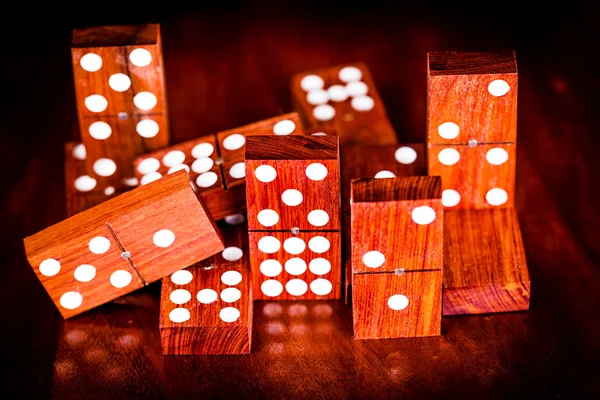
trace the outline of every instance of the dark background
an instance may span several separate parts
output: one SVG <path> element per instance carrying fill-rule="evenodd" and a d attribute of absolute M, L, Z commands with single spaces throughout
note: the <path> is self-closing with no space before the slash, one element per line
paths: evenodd
<path fill-rule="evenodd" d="M 199 397 L 366 398 L 506 398 L 598 398 L 600 394 L 600 227 L 599 75 L 600 12 L 593 2 L 464 2 L 386 4 L 379 1 L 359 1 L 357 5 L 341 2 L 229 2 L 225 5 L 196 4 L 188 7 L 168 2 L 161 5 L 92 2 L 68 9 L 53 5 L 42 9 L 28 3 L 15 4 L 0 17 L 0 153 L 1 172 L 0 261 L 0 398 L 96 398 Z M 515 49 L 519 68 L 519 93 L 517 203 L 532 282 L 531 310 L 525 313 L 444 318 L 442 338 L 407 341 L 352 342 L 349 308 L 335 301 L 328 305 L 334 330 L 327 339 L 304 339 L 310 354 L 269 354 L 269 338 L 259 336 L 255 343 L 256 353 L 246 358 L 217 358 L 180 361 L 149 359 L 157 350 L 157 285 L 141 291 L 122 307 L 107 304 L 78 321 L 98 327 L 102 341 L 113 333 L 101 330 L 127 322 L 141 333 L 146 347 L 135 357 L 110 353 L 113 360 L 132 367 L 127 381 L 113 384 L 95 378 L 91 366 L 79 383 L 56 379 L 53 365 L 62 358 L 61 335 L 67 328 L 25 259 L 22 238 L 64 218 L 63 145 L 78 137 L 70 55 L 70 30 L 79 26 L 161 22 L 173 143 L 291 111 L 289 79 L 293 73 L 358 60 L 368 64 L 401 142 L 423 142 L 425 137 L 425 59 L 427 51 Z M 255 337 L 267 326 L 267 312 L 257 308 Z M 310 319 L 307 326 L 317 329 L 318 321 Z"/>

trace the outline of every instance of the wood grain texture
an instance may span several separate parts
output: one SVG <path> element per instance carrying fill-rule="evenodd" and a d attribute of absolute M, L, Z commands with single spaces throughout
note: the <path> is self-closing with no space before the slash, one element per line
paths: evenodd
<path fill-rule="evenodd" d="M 133 177 L 132 162 L 135 157 L 145 152 L 167 146 L 170 139 L 164 67 L 159 25 L 154 24 L 149 26 L 125 26 L 97 27 L 79 32 L 74 30 L 71 51 L 76 103 L 82 141 L 88 150 L 87 169 L 89 174 L 96 174 L 94 167 L 97 160 L 107 158 L 115 162 L 117 167 L 109 177 L 114 187 L 121 187 L 123 179 Z M 133 51 L 145 51 L 151 58 L 148 63 L 133 62 L 130 57 Z M 90 53 L 101 59 L 101 63 L 94 68 L 84 67 L 83 57 Z M 89 107 L 87 102 L 99 97 L 106 104 L 97 108 Z M 120 78 L 126 84 L 122 86 L 110 85 L 111 80 Z M 143 105 L 144 96 L 154 96 L 149 105 Z M 95 134 L 98 130 L 111 132 Z M 84 43 L 88 43 L 89 47 L 82 47 Z M 121 46 L 115 42 L 124 42 Z"/>
<path fill-rule="evenodd" d="M 338 140 L 337 136 L 298 136 L 285 138 L 273 136 L 249 137 L 246 146 L 246 196 L 249 230 L 289 230 L 296 227 L 302 230 L 341 230 L 341 224 L 341 191 Z M 272 181 L 264 182 L 257 179 L 257 169 L 268 165 L 277 173 Z M 286 190 L 298 190 L 302 197 L 296 202 L 285 202 L 283 195 Z M 278 220 L 273 224 L 258 217 L 263 210 L 271 210 L 277 213 Z M 317 223 L 310 217 L 315 210 L 325 211 L 329 219 Z M 309 171 L 316 167 L 319 169 L 317 175 L 312 175 Z M 320 175 L 322 169 L 324 175 Z"/>
<path fill-rule="evenodd" d="M 381 201 L 353 201 L 351 212 L 351 241 L 352 269 L 354 273 L 372 273 L 384 271 L 392 272 L 400 268 L 407 271 L 441 269 L 443 265 L 443 208 L 441 204 L 440 177 L 403 177 L 401 178 L 384 178 L 380 179 L 368 178 L 352 182 L 352 193 L 382 192 L 381 187 L 391 188 L 389 192 L 397 194 L 398 199 L 393 201 L 391 197 Z M 413 211 L 419 207 L 426 207 L 435 213 L 433 221 L 427 223 L 417 223 L 413 217 Z M 365 263 L 363 257 L 370 251 L 377 251 L 385 257 L 384 262 L 378 266 L 370 266 Z M 414 187 L 423 187 L 422 193 L 428 193 L 427 198 L 418 193 L 416 200 L 405 200 L 412 195 L 401 192 L 415 192 Z"/>
<path fill-rule="evenodd" d="M 350 230 L 351 220 L 350 203 L 351 180 L 361 178 L 372 178 L 382 171 L 389 171 L 398 177 L 407 176 L 423 176 L 427 175 L 425 152 L 425 146 L 421 143 L 412 143 L 408 144 L 388 145 L 345 145 L 341 147 L 343 230 L 343 242 L 344 252 L 343 263 L 345 271 L 344 294 L 344 301 L 349 305 L 351 301 L 352 267 L 351 262 L 351 239 Z"/>
<path fill-rule="evenodd" d="M 246 149 L 246 138 L 250 136 L 261 135 L 279 135 L 283 136 L 292 135 L 301 135 L 305 133 L 299 116 L 297 112 L 291 112 L 238 127 L 221 131 L 216 134 L 219 149 L 223 162 L 222 166 L 224 173 L 226 187 L 230 187 L 242 183 L 244 178 L 239 178 L 235 173 L 231 175 L 231 168 L 238 163 L 243 163 Z M 238 135 L 244 136 L 243 141 Z"/>
<path fill-rule="evenodd" d="M 221 238 L 203 206 L 194 195 L 185 172 L 181 171 L 153 184 L 132 190 L 73 216 L 24 239 L 25 250 L 29 263 L 64 318 L 69 318 L 157 280 L 183 267 L 191 265 L 223 249 Z M 74 272 L 81 264 L 95 267 L 95 275 L 87 282 L 75 277 Z M 159 245 L 155 244 L 154 235 L 165 228 L 174 234 L 174 242 Z M 44 276 L 40 270 L 41 263 L 49 259 L 57 261 L 60 265 L 58 270 Z M 73 295 L 79 298 L 74 307 L 67 308 L 61 304 L 61 297 L 68 292 L 78 293 Z M 91 250 L 90 241 L 98 237 L 110 244 L 106 250 Z M 119 269 L 121 276 L 126 275 L 121 284 L 112 282 L 113 274 Z M 125 251 L 129 253 L 129 257 L 124 256 Z"/>
<path fill-rule="evenodd" d="M 496 313 L 529 309 L 530 299 L 530 280 L 517 213 L 514 208 L 489 210 L 447 210 L 445 214 L 444 237 L 444 294 L 443 315 L 449 315 Z"/>
<path fill-rule="evenodd" d="M 129 25 L 96 26 L 74 29 L 72 33 L 72 47 L 78 47 L 126 46 L 137 45 L 150 45 L 155 44 L 160 41 L 160 25 L 156 24 L 133 24 Z"/>
<path fill-rule="evenodd" d="M 517 106 L 518 76 L 515 56 L 512 52 L 512 61 L 507 61 L 508 53 L 494 54 L 482 53 L 476 56 L 473 52 L 462 53 L 455 52 L 451 53 L 428 53 L 427 74 L 427 144 L 465 144 L 472 139 L 480 143 L 515 142 L 517 133 Z M 450 138 L 443 138 L 438 131 L 440 125 L 448 122 L 456 124 L 460 128 L 457 136 Z M 508 92 L 500 96 L 494 96 L 488 91 L 488 87 L 494 80 L 503 80 L 509 87 Z"/>
<path fill-rule="evenodd" d="M 253 306 L 252 285 L 248 259 L 248 238 L 247 225 L 243 223 L 232 227 L 221 223 L 219 227 L 225 246 L 224 251 L 187 269 L 192 275 L 191 281 L 183 284 L 176 279 L 166 278 L 162 280 L 160 315 L 160 331 L 163 354 L 182 355 L 225 354 L 249 354 L 251 350 Z M 191 317 L 182 323 L 171 319 L 175 309 L 186 309 Z M 171 296 L 181 295 L 185 290 L 191 299 L 182 303 L 173 297 L 177 302 L 172 301 Z M 233 273 L 241 277 L 241 281 L 235 284 L 227 279 L 227 274 Z M 211 290 L 215 298 L 208 299 L 199 292 Z M 239 291 L 239 299 L 229 297 L 235 290 Z M 233 315 L 235 309 L 239 312 L 239 316 Z M 205 301 L 213 300 L 208 303 L 204 303 L 200 299 Z"/>
<path fill-rule="evenodd" d="M 388 118 L 387 112 L 376 87 L 372 76 L 366 64 L 362 62 L 356 62 L 294 74 L 291 79 L 291 88 L 292 104 L 295 110 L 299 112 L 306 129 L 318 130 L 334 130 L 339 136 L 341 145 L 361 143 L 365 145 L 372 144 L 397 144 L 397 136 Z M 366 95 L 374 101 L 374 107 L 368 111 L 358 111 L 352 107 L 352 95 L 343 101 L 333 101 L 326 94 L 325 99 L 327 104 L 335 110 L 333 118 L 326 121 L 318 120 L 313 113 L 315 106 L 307 101 L 307 92 L 301 87 L 301 82 L 304 77 L 310 75 L 315 75 L 321 78 L 324 83 L 323 88 L 326 92 L 332 85 L 338 85 L 346 87 L 346 83 L 340 80 L 339 71 L 346 67 L 356 67 L 363 73 L 360 79 L 367 87 Z"/>
<path fill-rule="evenodd" d="M 351 193 L 352 203 L 411 201 L 415 201 L 427 199 L 441 198 L 441 188 L 442 186 L 441 177 L 437 176 L 421 177 L 423 176 L 410 176 L 412 177 L 368 178 L 356 179 L 351 182 Z"/>
<path fill-rule="evenodd" d="M 255 300 L 304 300 L 337 299 L 341 298 L 341 232 L 327 232 L 301 232 L 296 235 L 286 232 L 249 232 L 250 254 L 250 260 L 253 277 L 253 291 Z M 265 253 L 259 246 L 259 241 L 266 237 L 275 238 L 280 244 L 279 249 L 272 253 Z M 291 242 L 285 243 L 290 239 L 294 241 L 301 240 L 306 248 L 298 254 L 289 252 L 285 249 Z M 331 268 L 323 267 L 328 262 Z"/>
<path fill-rule="evenodd" d="M 124 192 L 124 189 L 117 189 L 111 186 L 107 186 L 102 180 L 97 179 L 94 187 L 91 190 L 83 191 L 76 188 L 83 188 L 80 183 L 76 186 L 77 179 L 83 177 L 83 181 L 90 181 L 86 178 L 85 157 L 82 160 L 81 155 L 85 155 L 85 148 L 81 143 L 71 142 L 66 142 L 64 149 L 65 162 L 64 167 L 66 216 L 69 217 L 101 203 Z"/>
<path fill-rule="evenodd" d="M 375 339 L 432 336 L 441 335 L 442 301 L 442 270 L 434 271 L 410 272 L 399 275 L 392 273 L 353 274 L 353 326 L 355 339 Z M 397 295 L 405 296 L 408 300 L 407 306 L 399 310 L 393 309 L 387 304 L 391 297 Z"/>
<path fill-rule="evenodd" d="M 455 190 L 460 196 L 459 203 L 446 209 L 478 209 L 504 207 L 514 207 L 514 195 L 516 164 L 516 144 L 511 143 L 507 144 L 480 144 L 472 148 L 464 145 L 454 146 L 428 146 L 428 174 L 442 176 L 442 190 Z M 500 204 L 488 202 L 487 197 L 488 192 L 493 189 L 501 189 L 507 193 L 506 202 Z M 458 152 L 458 161 L 451 165 L 445 165 L 439 160 L 446 160 L 448 149 Z M 487 158 L 498 164 L 498 151 L 502 157 L 507 157 L 505 161 L 498 165 L 490 163 Z M 456 204 L 452 202 L 447 204 Z"/>

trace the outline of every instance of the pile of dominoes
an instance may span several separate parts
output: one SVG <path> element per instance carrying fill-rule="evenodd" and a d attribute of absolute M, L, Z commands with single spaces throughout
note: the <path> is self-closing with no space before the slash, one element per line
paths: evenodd
<path fill-rule="evenodd" d="M 66 219 L 24 239 L 28 261 L 64 319 L 71 318 L 162 279 L 159 324 L 163 354 L 250 354 L 254 300 L 344 300 L 352 309 L 354 339 L 404 338 L 441 335 L 441 316 L 506 312 L 529 309 L 530 282 L 517 214 L 514 208 L 518 77 L 515 52 L 428 52 L 426 144 L 400 144 L 367 66 L 363 62 L 339 65 L 292 75 L 290 90 L 295 111 L 177 144 L 171 143 L 160 28 L 157 24 L 74 29 L 71 47 L 77 111 L 82 143 L 65 144 Z"/>

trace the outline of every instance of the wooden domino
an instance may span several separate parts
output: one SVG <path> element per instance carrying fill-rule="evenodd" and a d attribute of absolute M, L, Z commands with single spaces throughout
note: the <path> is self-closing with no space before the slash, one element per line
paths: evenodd
<path fill-rule="evenodd" d="M 208 257 L 223 249 L 223 244 L 214 224 L 204 207 L 197 199 L 190 185 L 188 176 L 183 170 L 153 184 L 136 188 L 77 214 L 24 239 L 25 251 L 30 265 L 64 318 L 69 318 L 144 286 L 176 271 Z"/>
<path fill-rule="evenodd" d="M 169 125 L 160 26 L 156 24 L 107 26 L 73 30 L 71 52 L 77 111 L 82 141 L 87 151 L 86 168 L 89 175 L 106 186 L 122 187 L 125 180 L 134 178 L 133 158 L 142 153 L 167 146 L 169 142 Z"/>
<path fill-rule="evenodd" d="M 251 350 L 253 305 L 252 289 L 248 257 L 248 236 L 247 225 L 243 223 L 231 226 L 221 223 L 220 228 L 225 246 L 222 252 L 190 268 L 177 271 L 169 278 L 164 278 L 162 282 L 160 313 L 160 331 L 163 354 L 184 355 L 217 354 L 248 354 Z"/>
<path fill-rule="evenodd" d="M 345 278 L 344 283 L 344 300 L 346 304 L 351 304 L 351 295 L 352 273 L 350 247 L 351 249 L 351 217 L 350 189 L 352 180 L 362 178 L 382 178 L 412 176 L 422 176 L 427 175 L 425 157 L 425 144 L 411 144 L 387 145 L 346 145 L 341 148 L 342 182 L 343 236 Z"/>
<path fill-rule="evenodd" d="M 254 299 L 336 299 L 341 297 L 341 232 L 339 138 L 335 136 L 298 136 L 285 137 L 271 136 L 251 136 L 247 138 L 245 155 L 246 165 L 246 195 L 248 218 L 250 261 L 253 274 Z"/>
<path fill-rule="evenodd" d="M 441 202 L 441 177 L 422 176 L 384 179 L 367 178 L 354 180 L 351 186 L 352 194 L 351 241 L 353 284 L 352 302 L 354 337 L 358 339 L 370 339 L 433 336 L 441 334 L 443 247 L 443 208 Z"/>
<path fill-rule="evenodd" d="M 300 73 L 293 76 L 291 80 L 292 103 L 295 110 L 299 112 L 306 129 L 317 131 L 332 130 L 340 137 L 340 143 L 343 147 L 348 144 L 397 144 L 397 136 L 390 122 L 384 105 L 380 97 L 371 74 L 365 63 L 361 62 L 341 65 Z"/>
<path fill-rule="evenodd" d="M 525 310 L 529 309 L 530 289 L 530 279 L 527 267 L 524 248 L 517 214 L 515 208 L 504 208 L 485 210 L 446 210 L 444 217 L 444 286 L 443 315 L 478 314 Z"/>
<path fill-rule="evenodd" d="M 442 177 L 443 192 L 442 196 L 444 207 L 454 209 L 476 209 L 510 207 L 514 204 L 514 189 L 516 158 L 516 133 L 518 77 L 515 53 L 511 51 L 495 53 L 460 52 L 428 52 L 427 106 L 428 174 Z"/>

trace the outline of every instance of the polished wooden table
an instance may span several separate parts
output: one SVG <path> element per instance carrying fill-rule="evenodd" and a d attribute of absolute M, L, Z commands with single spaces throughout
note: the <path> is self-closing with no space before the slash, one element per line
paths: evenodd
<path fill-rule="evenodd" d="M 55 18 L 42 14 L 31 19 L 24 30 L 3 26 L 1 141 L 2 188 L 0 294 L 2 308 L 0 398 L 174 398 L 283 398 L 287 399 L 388 398 L 600 398 L 600 190 L 598 36 L 593 6 L 569 2 L 558 8 L 523 10 L 519 3 L 502 2 L 487 8 L 476 2 L 464 7 L 444 6 L 393 8 L 369 2 L 360 9 L 343 3 L 327 6 L 299 2 L 297 6 L 263 6 L 248 4 L 229 13 L 221 5 L 203 9 L 144 10 L 95 6 L 98 12 L 73 11 Z M 515 49 L 519 67 L 517 203 L 532 285 L 531 309 L 526 312 L 444 318 L 441 337 L 360 342 L 352 339 L 351 310 L 341 301 L 315 302 L 256 302 L 252 355 L 244 356 L 163 357 L 159 351 L 158 308 L 160 283 L 64 322 L 25 259 L 22 238 L 64 218 L 63 144 L 78 137 L 70 60 L 70 29 L 85 24 L 161 22 L 173 143 L 290 111 L 289 79 L 293 73 L 346 62 L 363 61 L 370 67 L 401 142 L 425 141 L 426 51 Z"/>

